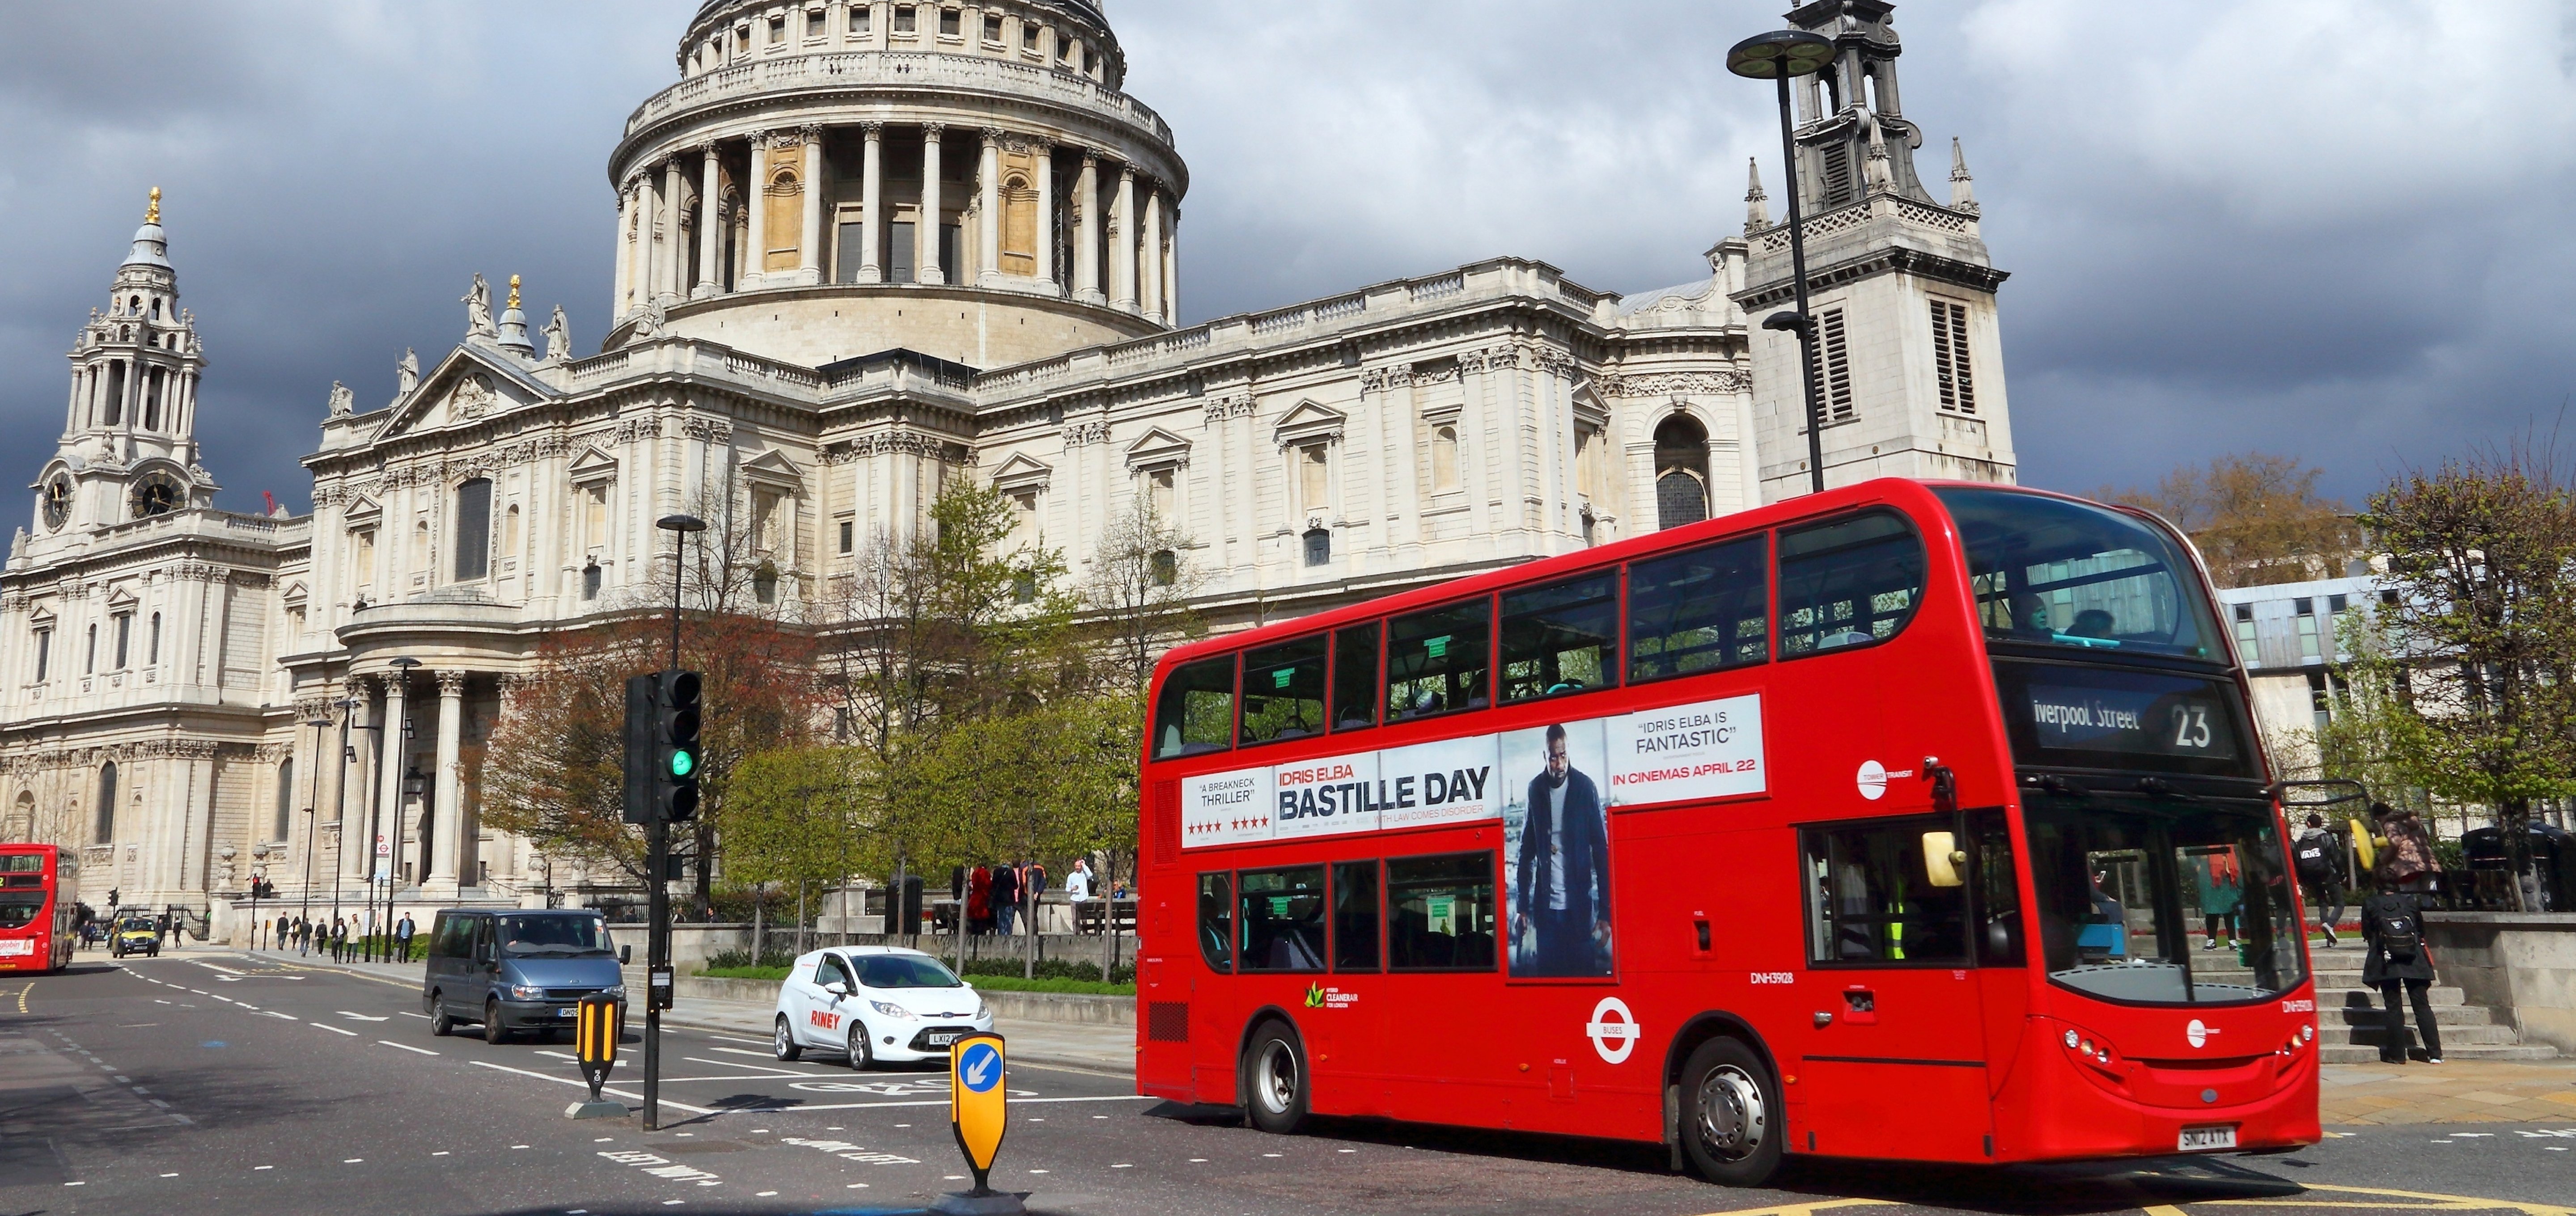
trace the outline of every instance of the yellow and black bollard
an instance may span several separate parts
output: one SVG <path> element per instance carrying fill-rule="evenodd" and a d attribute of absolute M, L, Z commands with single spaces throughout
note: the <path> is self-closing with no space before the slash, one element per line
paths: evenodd
<path fill-rule="evenodd" d="M 971 1192 L 942 1194 L 927 1209 L 939 1216 L 1017 1216 L 1024 1211 L 1024 1193 L 996 1192 L 988 1187 L 988 1176 L 1005 1134 L 1007 1117 L 1006 1065 L 1003 1037 L 987 1032 L 964 1035 L 953 1043 L 951 1053 L 952 1130 L 976 1182 Z"/>
<path fill-rule="evenodd" d="M 576 1119 L 626 1116 L 629 1110 L 622 1102 L 603 1100 L 601 1089 L 615 1064 L 623 1023 L 623 1002 L 603 992 L 583 997 L 577 1007 L 576 1036 L 576 1056 L 584 1079 L 590 1090 L 589 1100 L 572 1104 L 567 1110 L 567 1116 Z"/>

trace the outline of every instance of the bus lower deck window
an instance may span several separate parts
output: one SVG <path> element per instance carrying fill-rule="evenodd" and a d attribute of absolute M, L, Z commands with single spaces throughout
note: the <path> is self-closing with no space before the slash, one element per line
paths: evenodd
<path fill-rule="evenodd" d="M 1628 678 L 1631 683 L 1763 662 L 1768 654 L 1768 586 L 1767 537 L 1757 535 L 1633 564 L 1629 571 Z"/>
<path fill-rule="evenodd" d="M 1200 874 L 1198 892 L 1198 938 L 1204 959 L 1212 969 L 1220 973 L 1232 972 L 1231 931 L 1233 907 L 1231 895 L 1231 877 L 1227 872 Z"/>
<path fill-rule="evenodd" d="M 1809 828 L 1802 833 L 1808 878 L 1811 960 L 1820 963 L 1858 963 L 1966 966 L 1967 887 L 1963 884 L 1935 886 L 1924 853 L 1925 834 L 1949 831 L 1955 822 L 1946 816 Z"/>
<path fill-rule="evenodd" d="M 1377 972 L 1380 968 L 1379 862 L 1373 860 L 1333 865 L 1332 961 L 1335 972 Z"/>
<path fill-rule="evenodd" d="M 1456 970 L 1493 971 L 1497 962 L 1496 942 L 1495 859 L 1490 852 L 1386 860 L 1387 948 L 1390 971 Z"/>
<path fill-rule="evenodd" d="M 1245 745 L 1320 734 L 1324 726 L 1327 636 L 1320 634 L 1282 644 L 1250 651 L 1245 655 L 1241 739 Z"/>
<path fill-rule="evenodd" d="M 1456 710 L 1482 708 L 1487 706 L 1492 619 L 1491 600 L 1481 599 L 1467 603 L 1390 619 L 1385 678 L 1386 719 L 1390 722 Z"/>
<path fill-rule="evenodd" d="M 1157 700 L 1154 726 L 1155 758 L 1163 759 L 1225 750 L 1231 746 L 1235 703 L 1235 659 L 1231 655 L 1182 665 L 1167 676 Z"/>
<path fill-rule="evenodd" d="M 1300 972 L 1324 970 L 1325 907 L 1324 866 L 1308 866 L 1264 871 L 1242 871 L 1238 876 L 1238 960 L 1242 972 Z"/>
<path fill-rule="evenodd" d="M 1500 631 L 1502 698 L 1505 703 L 1603 688 L 1616 682 L 1612 655 L 1617 645 L 1618 611 L 1616 572 L 1606 571 L 1542 586 L 1509 591 L 1502 595 Z"/>
<path fill-rule="evenodd" d="M 1333 729 L 1337 731 L 1364 729 L 1375 725 L 1379 691 L 1379 627 L 1372 623 L 1340 630 L 1335 636 L 1333 683 Z"/>
<path fill-rule="evenodd" d="M 1784 659 L 1880 642 L 1899 631 L 1923 598 L 1925 550 L 1910 524 L 1890 511 L 1871 511 L 1825 524 L 1782 532 L 1780 539 L 1778 616 L 1781 654 Z"/>

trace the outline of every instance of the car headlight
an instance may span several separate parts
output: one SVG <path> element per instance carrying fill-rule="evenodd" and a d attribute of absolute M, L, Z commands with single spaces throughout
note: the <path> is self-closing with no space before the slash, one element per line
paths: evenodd
<path fill-rule="evenodd" d="M 869 1004 L 879 1013 L 889 1017 L 904 1020 L 913 1020 L 916 1016 L 913 1012 L 899 1005 L 882 1001 L 870 1000 Z"/>
<path fill-rule="evenodd" d="M 527 1000 L 535 1000 L 542 999 L 545 994 L 543 987 L 520 984 L 513 984 L 508 986 L 508 992 L 514 999 Z"/>
<path fill-rule="evenodd" d="M 600 990 L 600 994 L 613 999 L 622 1000 L 626 997 L 626 991 L 623 984 L 609 986 Z"/>

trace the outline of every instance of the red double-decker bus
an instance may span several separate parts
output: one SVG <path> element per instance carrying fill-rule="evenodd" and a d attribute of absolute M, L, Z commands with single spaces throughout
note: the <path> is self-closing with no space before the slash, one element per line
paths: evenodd
<path fill-rule="evenodd" d="M 1158 665 L 1144 762 L 1138 1083 L 1156 1097 L 1242 1106 L 1257 1126 L 1286 1133 L 1320 1113 L 1664 1142 L 1713 1181 L 1759 1183 L 1789 1154 L 1994 1163 L 2299 1146 L 2319 1139 L 2316 1016 L 2282 822 L 2239 668 L 2190 545 L 2150 515 L 2017 488 L 1884 479 L 1181 648 Z"/>
<path fill-rule="evenodd" d="M 69 966 L 77 945 L 78 859 L 72 851 L 45 844 L 0 844 L 0 971 L 56 972 Z"/>

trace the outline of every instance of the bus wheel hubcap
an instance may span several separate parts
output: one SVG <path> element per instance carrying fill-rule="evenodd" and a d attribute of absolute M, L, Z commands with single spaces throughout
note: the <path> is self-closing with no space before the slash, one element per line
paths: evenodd
<path fill-rule="evenodd" d="M 1712 1151 L 1729 1160 L 1740 1160 L 1762 1145 L 1767 1119 L 1760 1089 L 1747 1074 L 1731 1065 L 1713 1070 L 1698 1088 L 1697 1114 L 1701 1139 Z"/>
<path fill-rule="evenodd" d="M 1290 1108 L 1294 1100 L 1297 1085 L 1296 1064 L 1286 1044 L 1273 1041 L 1264 1049 L 1258 1071 L 1258 1091 L 1271 1110 L 1284 1112 Z"/>

